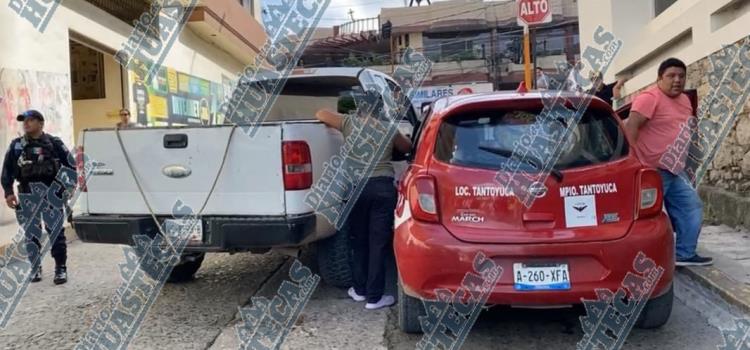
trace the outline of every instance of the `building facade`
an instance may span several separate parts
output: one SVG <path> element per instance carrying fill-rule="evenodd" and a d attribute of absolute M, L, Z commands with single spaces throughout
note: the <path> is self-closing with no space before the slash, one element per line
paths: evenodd
<path fill-rule="evenodd" d="M 492 82 L 497 90 L 515 89 L 524 77 L 523 54 L 523 28 L 517 25 L 516 1 L 454 0 L 433 3 L 429 6 L 398 8 L 384 8 L 381 12 L 381 21 L 392 23 L 392 54 L 396 60 L 407 47 L 421 51 L 434 62 L 430 85 L 478 82 Z M 574 0 L 550 0 L 549 4 L 552 15 L 552 22 L 532 29 L 532 59 L 536 65 L 551 74 L 555 72 L 555 62 L 561 61 L 574 62 L 579 56 L 577 9 Z"/>
<path fill-rule="evenodd" d="M 516 0 L 491 1 L 473 0 L 451 0 L 432 3 L 430 6 L 382 8 L 378 17 L 369 19 L 359 19 L 332 28 L 330 36 L 320 38 L 308 48 L 303 59 L 306 66 L 337 66 L 344 65 L 367 66 L 390 74 L 405 49 L 410 48 L 424 53 L 434 63 L 432 71 L 424 85 L 439 86 L 472 83 L 492 83 L 496 90 L 515 89 L 524 78 L 523 53 L 523 30 L 516 22 Z M 533 51 L 535 64 L 551 74 L 556 73 L 555 63 L 559 61 L 575 62 L 579 55 L 577 9 L 575 0 L 549 0 L 553 22 L 533 29 Z M 377 19 L 377 25 L 371 25 Z"/>

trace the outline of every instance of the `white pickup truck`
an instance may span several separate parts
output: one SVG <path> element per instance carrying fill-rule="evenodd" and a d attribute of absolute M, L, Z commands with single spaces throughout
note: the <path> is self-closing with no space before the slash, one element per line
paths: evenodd
<path fill-rule="evenodd" d="M 323 163 L 339 152 L 343 139 L 340 133 L 315 120 L 314 113 L 324 107 L 341 110 L 341 96 L 354 89 L 362 89 L 364 79 L 375 79 L 386 82 L 393 89 L 400 89 L 395 81 L 383 73 L 361 68 L 322 68 L 292 73 L 264 122 L 260 124 L 254 137 L 247 136 L 245 132 L 250 125 L 240 125 L 237 129 L 230 125 L 120 129 L 122 148 L 113 129 L 88 129 L 83 132 L 80 144 L 87 157 L 97 162 L 98 166 L 86 182 L 73 217 L 73 227 L 84 242 L 133 245 L 134 234 L 157 235 L 159 230 L 152 217 L 152 212 L 161 224 L 172 216 L 173 205 L 178 198 L 196 211 L 207 201 L 201 217 L 202 224 L 185 248 L 180 264 L 173 269 L 169 281 L 190 280 L 201 265 L 206 252 L 247 252 L 261 253 L 280 248 L 294 250 L 316 241 L 321 275 L 330 284 L 344 286 L 350 283 L 348 240 L 345 233 L 338 234 L 333 226 L 322 216 L 314 212 L 304 201 L 310 187 L 322 175 Z M 409 108 L 399 127 L 408 136 L 416 120 L 413 108 Z M 225 156 L 225 164 L 209 198 L 209 191 Z M 125 151 L 132 164 L 132 173 L 125 156 Z"/>

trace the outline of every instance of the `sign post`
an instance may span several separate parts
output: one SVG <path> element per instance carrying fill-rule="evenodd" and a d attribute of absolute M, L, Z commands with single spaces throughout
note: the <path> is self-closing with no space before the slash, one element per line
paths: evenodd
<path fill-rule="evenodd" d="M 530 41 L 529 27 L 535 25 L 550 23 L 552 20 L 551 12 L 548 0 L 516 0 L 517 6 L 517 24 L 524 27 L 524 52 L 525 80 L 526 88 L 531 91 L 533 78 L 532 71 Z"/>
<path fill-rule="evenodd" d="M 528 26 L 524 26 L 524 67 L 525 75 L 524 73 L 526 87 L 529 92 L 532 88 L 532 73 L 531 64 L 530 35 L 530 31 Z"/>

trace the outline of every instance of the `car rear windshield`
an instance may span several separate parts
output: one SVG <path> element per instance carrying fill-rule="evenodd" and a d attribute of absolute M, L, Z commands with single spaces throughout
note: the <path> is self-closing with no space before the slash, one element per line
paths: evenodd
<path fill-rule="evenodd" d="M 286 81 L 282 90 L 276 99 L 274 104 L 266 116 L 265 121 L 287 121 L 314 120 L 316 112 L 324 108 L 338 110 L 339 99 L 342 95 L 349 93 L 360 84 L 356 77 L 292 77 Z"/>
<path fill-rule="evenodd" d="M 542 170 L 554 159 L 556 149 L 559 155 L 553 169 L 561 170 L 609 162 L 628 155 L 628 144 L 622 131 L 612 115 L 607 111 L 588 109 L 575 127 L 562 119 L 540 118 L 541 110 L 496 110 L 461 114 L 448 118 L 441 124 L 436 142 L 435 155 L 438 160 L 446 163 L 469 167 L 501 170 L 504 163 L 512 159 L 520 161 L 525 171 Z M 563 145 L 561 141 L 567 132 L 570 136 Z"/>

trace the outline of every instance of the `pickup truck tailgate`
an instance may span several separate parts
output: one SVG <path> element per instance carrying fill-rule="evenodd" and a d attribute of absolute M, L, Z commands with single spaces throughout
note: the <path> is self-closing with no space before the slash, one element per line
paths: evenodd
<path fill-rule="evenodd" d="M 233 126 L 215 126 L 209 127 L 165 128 L 141 128 L 120 130 L 120 136 L 148 202 L 156 215 L 171 215 L 173 206 L 178 199 L 188 205 L 197 213 L 205 200 L 221 164 Z M 280 125 L 262 125 L 253 138 L 246 136 L 245 129 L 237 128 L 234 132 L 221 175 L 202 215 L 283 215 L 285 211 L 281 149 L 282 130 Z M 126 161 L 114 130 L 86 130 L 84 137 L 84 151 L 90 159 L 100 163 L 100 167 L 88 180 L 87 207 L 90 214 L 144 215 L 149 213 Z"/>

